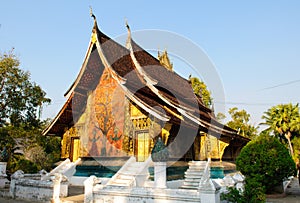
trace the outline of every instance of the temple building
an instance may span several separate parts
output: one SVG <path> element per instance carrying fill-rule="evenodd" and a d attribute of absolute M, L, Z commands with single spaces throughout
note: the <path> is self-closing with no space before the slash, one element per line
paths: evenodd
<path fill-rule="evenodd" d="M 204 106 L 201 97 L 195 96 L 190 82 L 177 74 L 173 69 L 166 52 L 156 58 L 146 51 L 132 39 L 129 26 L 127 26 L 128 32 L 128 37 L 125 47 L 119 44 L 100 31 L 95 17 L 91 38 L 83 64 L 77 77 L 65 94 L 67 100 L 57 115 L 42 133 L 48 136 L 61 136 L 61 158 L 75 161 L 79 158 L 83 159 L 107 159 L 112 160 L 125 159 L 131 156 L 135 156 L 137 161 L 142 162 L 148 158 L 157 138 L 160 137 L 168 148 L 171 160 L 204 160 L 208 158 L 219 160 L 234 160 L 242 148 L 249 140 L 239 135 L 235 130 L 223 125 L 217 121 L 212 110 Z M 161 60 L 166 64 L 162 65 Z M 167 64 L 168 68 L 163 66 Z"/>

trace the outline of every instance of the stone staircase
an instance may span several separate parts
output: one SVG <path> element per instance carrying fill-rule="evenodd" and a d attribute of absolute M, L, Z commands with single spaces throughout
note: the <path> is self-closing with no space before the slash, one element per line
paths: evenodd
<path fill-rule="evenodd" d="M 43 175 L 42 180 L 47 180 L 56 173 L 59 173 L 63 175 L 68 178 L 69 178 L 75 174 L 76 170 L 76 164 L 77 166 L 80 162 L 81 160 L 80 158 L 73 162 L 72 162 L 68 159 L 65 160 L 61 163 L 59 165 L 44 176 Z"/>
<path fill-rule="evenodd" d="M 148 171 L 148 167 L 151 162 L 151 157 L 150 157 L 144 162 L 136 162 L 136 161 L 135 157 L 131 157 L 115 175 L 110 179 L 106 185 L 107 186 L 128 187 L 138 186 L 142 186 L 144 182 L 148 179 L 149 175 Z"/>
<path fill-rule="evenodd" d="M 186 189 L 198 189 L 199 187 L 200 181 L 204 173 L 205 168 L 207 164 L 207 162 L 205 161 L 191 161 L 188 163 L 189 167 L 188 169 L 185 173 L 185 179 L 183 184 L 181 187 L 181 188 Z"/>

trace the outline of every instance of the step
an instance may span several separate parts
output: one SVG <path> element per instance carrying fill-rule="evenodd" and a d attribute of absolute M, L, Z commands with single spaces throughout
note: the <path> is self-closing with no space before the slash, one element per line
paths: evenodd
<path fill-rule="evenodd" d="M 189 167 L 188 170 L 205 170 L 205 168 L 203 167 Z"/>
<path fill-rule="evenodd" d="M 107 185 L 112 186 L 119 186 L 124 187 L 128 187 L 131 185 L 129 183 L 125 184 L 123 183 L 119 183 L 115 181 L 114 181 L 111 183 Z"/>
<path fill-rule="evenodd" d="M 121 174 L 117 176 L 117 179 L 132 180 L 135 178 L 133 176 L 125 174 Z"/>
<path fill-rule="evenodd" d="M 186 171 L 197 172 L 204 172 L 205 170 L 205 169 L 191 168 L 190 168 Z"/>
<path fill-rule="evenodd" d="M 202 177 L 203 176 L 185 176 L 185 180 L 196 180 L 200 181 Z"/>
<path fill-rule="evenodd" d="M 139 171 L 141 170 L 141 168 L 134 166 L 129 166 L 126 168 L 124 169 L 126 170 Z"/>
<path fill-rule="evenodd" d="M 197 176 L 201 175 L 201 177 L 204 173 L 204 171 L 187 171 L 186 170 L 185 175 L 193 175 Z"/>
<path fill-rule="evenodd" d="M 193 167 L 189 167 L 189 169 L 194 170 L 205 170 L 205 167 L 195 166 Z"/>
<path fill-rule="evenodd" d="M 189 182 L 198 182 L 199 183 L 202 177 L 200 178 L 187 178 L 183 181 L 186 182 L 184 181 Z"/>
<path fill-rule="evenodd" d="M 183 185 L 190 186 L 199 186 L 199 182 L 186 182 L 186 180 L 183 184 Z"/>
<path fill-rule="evenodd" d="M 120 184 L 127 184 L 131 182 L 133 180 L 120 179 L 116 179 L 112 182 Z"/>
<path fill-rule="evenodd" d="M 140 169 L 144 166 L 142 165 L 130 165 L 126 168 Z"/>
<path fill-rule="evenodd" d="M 203 176 L 204 173 L 202 172 L 192 172 L 186 171 L 185 174 L 185 176 L 198 176 L 196 177 L 200 176 Z"/>
<path fill-rule="evenodd" d="M 184 186 L 182 186 L 179 188 L 186 189 L 198 189 L 198 187 L 190 186 L 182 185 Z"/>
<path fill-rule="evenodd" d="M 203 161 L 205 162 L 200 161 L 198 162 L 192 162 L 194 161 L 188 163 L 189 166 L 206 166 L 207 162 Z"/>
<path fill-rule="evenodd" d="M 127 171 L 122 171 L 122 172 L 117 175 L 133 176 L 131 177 L 133 177 L 141 173 L 137 172 Z"/>

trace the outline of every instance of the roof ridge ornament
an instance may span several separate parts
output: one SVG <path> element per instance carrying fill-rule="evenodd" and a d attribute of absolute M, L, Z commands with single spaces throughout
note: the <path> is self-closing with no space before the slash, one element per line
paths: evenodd
<path fill-rule="evenodd" d="M 96 16 L 93 14 L 92 8 L 90 5 L 90 16 L 94 19 L 94 23 L 93 32 L 97 32 L 98 28 Z"/>
<path fill-rule="evenodd" d="M 94 20 L 95 21 L 96 21 L 96 17 L 93 13 L 91 5 L 90 7 L 90 15 Z"/>
<path fill-rule="evenodd" d="M 96 16 L 93 14 L 92 8 L 90 5 L 90 15 L 94 20 L 94 24 L 92 32 L 91 42 L 94 43 L 92 44 L 96 43 L 97 39 L 97 31 L 99 30 L 98 28 Z"/>
<path fill-rule="evenodd" d="M 126 48 L 130 50 L 131 51 L 133 51 L 131 43 L 131 31 L 130 27 L 126 18 L 125 19 L 125 25 L 127 29 L 128 33 L 127 39 L 126 42 Z"/>
<path fill-rule="evenodd" d="M 139 77 L 140 77 L 148 84 L 154 85 L 158 83 L 159 82 L 153 79 L 147 74 L 139 63 L 134 53 L 134 50 L 132 44 L 133 41 L 131 36 L 131 32 L 130 25 L 129 27 L 126 17 L 125 19 L 125 25 L 128 31 L 128 34 L 126 42 L 126 47 L 130 52 L 130 56 L 132 60 L 137 71 Z M 140 50 L 135 50 L 138 51 L 142 51 Z"/>

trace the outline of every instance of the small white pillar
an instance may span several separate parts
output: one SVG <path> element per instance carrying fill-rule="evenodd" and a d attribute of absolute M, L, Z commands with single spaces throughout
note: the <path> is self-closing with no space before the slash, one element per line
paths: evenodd
<path fill-rule="evenodd" d="M 96 176 L 93 175 L 91 176 L 84 181 L 84 203 L 92 203 L 93 201 L 93 189 L 95 185 L 95 184 L 99 183 L 99 182 Z"/>
<path fill-rule="evenodd" d="M 5 187 L 5 183 L 8 181 L 6 171 L 7 162 L 0 162 L 0 188 L 4 188 Z"/>
<path fill-rule="evenodd" d="M 60 187 L 62 179 L 62 174 L 58 173 L 53 174 L 55 175 L 53 181 L 52 179 L 53 183 L 53 201 L 51 202 L 56 203 L 60 203 Z"/>
<path fill-rule="evenodd" d="M 17 170 L 11 177 L 10 189 L 10 193 L 9 191 L 11 197 L 14 198 L 15 198 L 16 193 L 15 188 L 16 180 L 24 177 L 24 172 L 21 170 Z"/>
<path fill-rule="evenodd" d="M 6 172 L 7 162 L 0 162 L 0 174 L 2 175 L 6 175 Z"/>
<path fill-rule="evenodd" d="M 0 178 L 0 188 L 4 188 L 6 183 L 7 181 L 8 183 L 7 175 L 2 175 L 1 173 Z"/>
<path fill-rule="evenodd" d="M 154 162 L 154 184 L 155 188 L 166 188 L 166 169 L 167 163 L 165 162 Z"/>
<path fill-rule="evenodd" d="M 203 190 L 200 191 L 200 196 L 201 202 L 210 203 L 220 203 L 220 191 L 218 190 L 213 191 L 212 189 L 211 191 L 207 190 L 205 191 Z"/>
<path fill-rule="evenodd" d="M 200 182 L 199 189 L 200 194 L 201 202 L 210 203 L 220 203 L 220 189 L 221 187 L 216 183 L 214 184 L 212 179 L 208 178 L 205 182 Z"/>
<path fill-rule="evenodd" d="M 210 177 L 210 162 L 211 162 L 210 158 L 209 158 L 204 171 L 201 179 L 199 185 L 199 189 L 198 187 L 200 194 L 201 202 L 210 203 L 220 203 L 220 188 L 221 188 L 216 182 L 215 185 L 213 181 Z"/>

